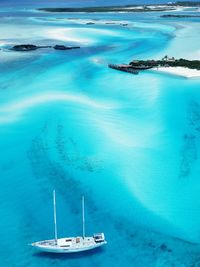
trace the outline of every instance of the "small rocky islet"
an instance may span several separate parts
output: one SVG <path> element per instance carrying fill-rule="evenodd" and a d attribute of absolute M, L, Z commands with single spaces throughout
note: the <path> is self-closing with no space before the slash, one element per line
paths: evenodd
<path fill-rule="evenodd" d="M 53 45 L 48 45 L 44 46 L 46 45 L 39 46 L 41 45 L 25 44 L 21 44 L 19 45 L 15 45 L 9 50 L 22 52 L 34 51 L 39 49 L 48 48 L 52 48 L 56 50 L 65 50 L 78 49 L 81 47 L 77 46 L 73 46 L 57 45 L 59 44 L 52 46 Z"/>

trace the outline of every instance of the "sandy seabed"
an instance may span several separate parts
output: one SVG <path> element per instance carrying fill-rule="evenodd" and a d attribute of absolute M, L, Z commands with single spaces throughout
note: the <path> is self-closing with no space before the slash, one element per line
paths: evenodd
<path fill-rule="evenodd" d="M 158 67 L 160 68 L 156 68 L 152 69 L 155 70 L 164 73 L 162 72 L 166 73 L 179 76 L 187 78 L 200 78 L 200 70 L 195 69 L 191 69 L 184 67 Z"/>

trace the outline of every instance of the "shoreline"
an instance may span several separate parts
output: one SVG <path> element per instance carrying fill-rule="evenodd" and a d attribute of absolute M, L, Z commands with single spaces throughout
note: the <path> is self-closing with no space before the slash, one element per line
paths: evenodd
<path fill-rule="evenodd" d="M 174 1 L 176 2 L 161 3 L 139 4 L 119 5 L 97 6 L 93 6 L 71 7 L 51 7 L 49 6 L 37 8 L 38 11 L 47 12 L 63 13 L 80 12 L 90 13 L 113 12 L 154 12 L 179 11 L 183 11 L 188 8 L 200 8 L 200 3 L 195 1 Z"/>
<path fill-rule="evenodd" d="M 116 13 L 121 12 L 125 13 L 136 12 L 138 13 L 143 12 L 164 12 L 169 11 L 167 12 L 173 11 L 177 11 L 180 6 L 176 5 L 168 5 L 164 4 L 162 5 L 156 4 L 152 5 L 151 4 L 147 5 L 140 5 L 120 6 L 110 6 L 104 7 L 106 6 L 99 7 L 101 6 L 93 7 L 79 7 L 81 8 L 73 7 L 59 7 L 55 8 L 51 7 L 46 7 L 35 9 L 40 12 L 57 13 L 107 13 Z"/>
<path fill-rule="evenodd" d="M 152 68 L 151 70 L 158 72 L 163 73 L 169 74 L 182 77 L 189 79 L 200 79 L 200 70 L 194 69 L 190 69 L 186 67 L 159 67 L 157 68 Z"/>

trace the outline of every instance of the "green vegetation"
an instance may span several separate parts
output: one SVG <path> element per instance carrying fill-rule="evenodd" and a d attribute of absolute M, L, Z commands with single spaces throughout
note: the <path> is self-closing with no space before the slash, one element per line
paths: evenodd
<path fill-rule="evenodd" d="M 182 6 L 196 7 L 199 7 L 200 5 L 200 0 L 199 2 L 189 1 L 178 1 L 174 4 Z"/>
<path fill-rule="evenodd" d="M 42 8 L 38 9 L 41 11 L 52 12 L 104 12 L 117 11 L 121 11 L 122 9 L 118 7 L 86 7 L 82 8 Z"/>
<path fill-rule="evenodd" d="M 160 17 L 165 18 L 199 18 L 200 16 L 200 15 L 180 15 L 169 14 L 165 15 L 161 15 Z"/>
<path fill-rule="evenodd" d="M 200 70 L 200 60 L 189 60 L 181 58 L 181 59 L 168 58 L 166 55 L 162 60 L 142 60 L 134 61 L 130 62 L 130 65 L 134 68 L 149 67 L 149 68 L 160 67 L 187 67 L 187 68 Z"/>
<path fill-rule="evenodd" d="M 156 8 L 156 6 L 155 4 L 155 8 L 151 8 L 151 6 L 139 6 L 142 8 L 138 8 L 138 6 L 134 5 L 129 6 L 125 5 L 127 6 L 120 6 L 94 7 L 90 7 L 72 8 L 43 8 L 37 9 L 41 11 L 52 12 L 93 12 L 119 12 L 123 11 L 130 12 L 143 12 L 162 11 L 167 11 L 174 10 L 174 8 L 166 5 L 163 5 L 161 8 L 160 6 Z"/>
<path fill-rule="evenodd" d="M 73 7 L 55 8 L 43 8 L 37 9 L 41 11 L 52 12 L 101 12 L 119 12 L 123 11 L 130 12 L 143 12 L 162 11 L 167 11 L 174 10 L 174 9 L 177 5 L 185 7 L 196 7 L 200 6 L 200 2 L 180 1 L 169 4 L 165 4 L 161 5 L 155 4 L 156 5 L 150 4 L 152 5 L 132 5 L 112 6 L 92 7 L 83 7 L 77 8 Z"/>

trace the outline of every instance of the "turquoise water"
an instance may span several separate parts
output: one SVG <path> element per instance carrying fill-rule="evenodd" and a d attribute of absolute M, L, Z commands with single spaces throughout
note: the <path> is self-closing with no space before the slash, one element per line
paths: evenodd
<path fill-rule="evenodd" d="M 199 20 L 161 20 L 158 13 L 144 14 L 46 14 L 35 12 L 15 12 L 10 16 L 5 12 L 1 13 L 0 90 L 0 145 L 1 149 L 0 162 L 1 181 L 0 192 L 0 243 L 0 258 L 1 266 L 33 267 L 44 266 L 119 266 L 123 264 L 127 266 L 194 266 L 199 262 L 200 222 L 199 176 L 200 120 L 200 81 L 196 79 L 187 79 L 149 71 L 134 76 L 106 68 L 108 63 L 128 62 L 135 58 L 159 58 L 167 53 L 173 56 L 188 56 L 192 58 L 199 58 Z M 26 244 L 34 241 L 53 238 L 52 189 L 57 191 L 58 215 L 58 232 L 60 237 L 81 234 L 81 211 L 80 200 L 84 193 L 86 200 L 86 233 L 104 231 L 108 242 L 107 246 L 95 252 L 76 255 L 57 256 L 38 253 Z M 66 51 L 43 50 L 27 53 L 10 52 L 7 48 L 16 43 L 56 44 L 61 43 L 82 45 L 80 50 Z M 97 19 L 94 26 L 85 25 L 85 20 Z M 128 28 L 118 25 L 123 21 L 129 22 Z M 114 25 L 104 24 L 112 20 L 116 21 Z"/>

